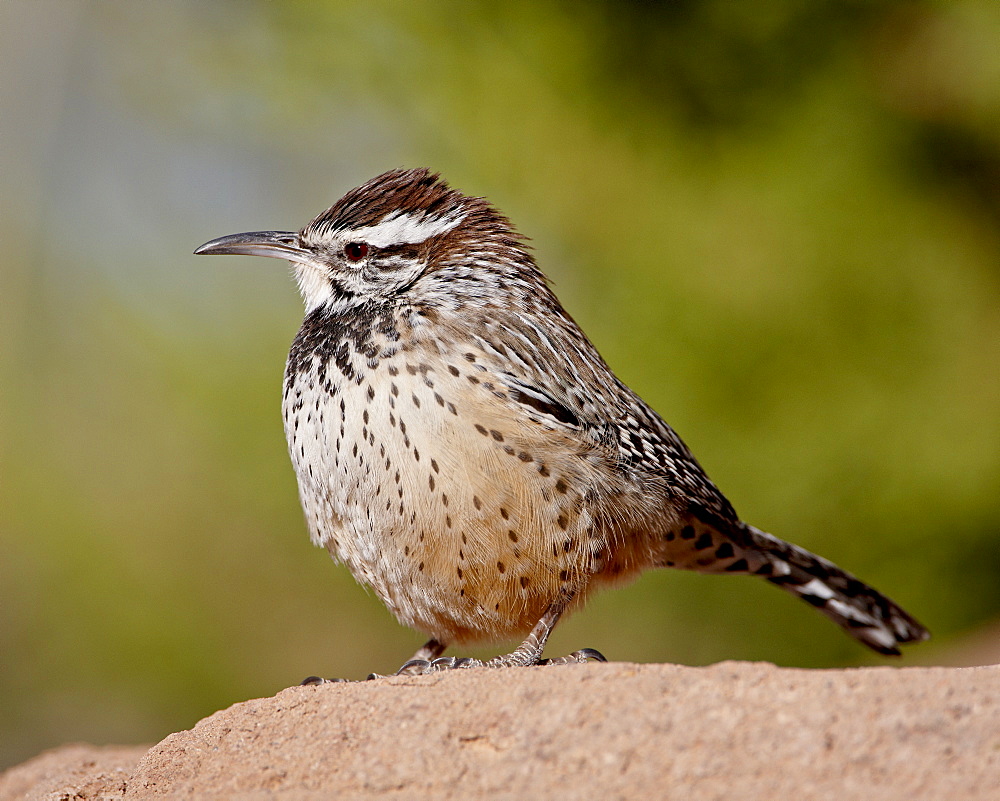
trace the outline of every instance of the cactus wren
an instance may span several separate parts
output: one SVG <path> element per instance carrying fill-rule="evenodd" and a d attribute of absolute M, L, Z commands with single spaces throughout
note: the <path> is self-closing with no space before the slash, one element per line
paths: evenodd
<path fill-rule="evenodd" d="M 378 594 L 397 619 L 432 638 L 400 671 L 418 673 L 452 667 L 528 665 L 602 658 L 590 648 L 556 660 L 541 660 L 544 643 L 557 620 L 601 586 L 623 583 L 656 566 L 758 576 L 810 603 L 866 646 L 884 654 L 898 654 L 897 645 L 926 639 L 929 633 L 898 605 L 832 563 L 743 522 L 674 431 L 616 376 L 560 304 L 512 224 L 483 198 L 465 196 L 425 169 L 389 171 L 352 190 L 296 233 L 268 231 L 225 236 L 202 245 L 195 253 L 263 255 L 290 261 L 307 311 L 288 358 L 283 395 L 284 425 L 311 538 Z M 440 657 L 448 644 L 526 638 L 514 652 L 486 661 Z"/>

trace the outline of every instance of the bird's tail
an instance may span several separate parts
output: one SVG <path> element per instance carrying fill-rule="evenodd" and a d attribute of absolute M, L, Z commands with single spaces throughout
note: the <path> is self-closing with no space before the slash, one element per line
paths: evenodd
<path fill-rule="evenodd" d="M 900 644 L 926 640 L 930 635 L 923 626 L 891 600 L 830 561 L 740 521 L 725 520 L 701 510 L 693 510 L 678 530 L 669 532 L 659 543 L 661 550 L 656 561 L 660 566 L 694 570 L 701 572 L 756 575 L 801 598 L 842 627 L 848 634 L 879 653 L 898 656 Z"/>
<path fill-rule="evenodd" d="M 899 655 L 898 645 L 928 639 L 930 635 L 926 628 L 891 600 L 830 561 L 749 525 L 744 524 L 742 535 L 744 553 L 758 557 L 747 559 L 747 571 L 730 571 L 752 573 L 801 598 L 838 624 L 850 635 L 877 652 L 888 655 Z"/>

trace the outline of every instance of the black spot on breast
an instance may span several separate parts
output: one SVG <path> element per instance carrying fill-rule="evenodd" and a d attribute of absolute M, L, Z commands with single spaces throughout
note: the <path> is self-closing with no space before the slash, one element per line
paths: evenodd
<path fill-rule="evenodd" d="M 353 367 L 350 361 L 350 346 L 346 341 L 342 341 L 333 354 L 332 354 L 334 362 L 343 375 L 349 380 L 354 377 Z"/>

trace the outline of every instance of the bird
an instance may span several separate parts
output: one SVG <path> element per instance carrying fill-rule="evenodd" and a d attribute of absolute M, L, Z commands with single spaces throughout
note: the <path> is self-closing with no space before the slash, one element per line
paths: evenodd
<path fill-rule="evenodd" d="M 546 640 L 560 617 L 579 608 L 595 590 L 626 583 L 653 567 L 756 576 L 806 601 L 864 645 L 883 655 L 899 655 L 899 645 L 926 640 L 929 631 L 895 603 L 834 563 L 744 522 L 674 430 L 614 373 L 557 298 L 521 233 L 485 198 L 463 194 L 427 168 L 390 170 L 349 191 L 298 231 L 259 231 L 222 236 L 199 247 L 195 254 L 272 256 L 289 262 L 304 303 L 305 318 L 291 346 L 284 374 L 282 408 L 285 432 L 311 539 L 375 592 L 399 622 L 430 638 L 397 673 L 417 675 L 456 668 L 498 668 L 604 660 L 602 653 L 586 648 L 555 659 L 542 659 Z M 487 660 L 442 655 L 451 645 L 521 641 L 513 651 Z"/>

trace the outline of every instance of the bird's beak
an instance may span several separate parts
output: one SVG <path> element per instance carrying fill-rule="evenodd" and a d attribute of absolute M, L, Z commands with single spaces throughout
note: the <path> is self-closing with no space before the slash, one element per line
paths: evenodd
<path fill-rule="evenodd" d="M 194 251 L 194 255 L 246 255 L 270 257 L 311 265 L 315 260 L 315 255 L 297 245 L 298 237 L 296 232 L 263 231 L 233 234 L 212 240 L 200 246 Z"/>

